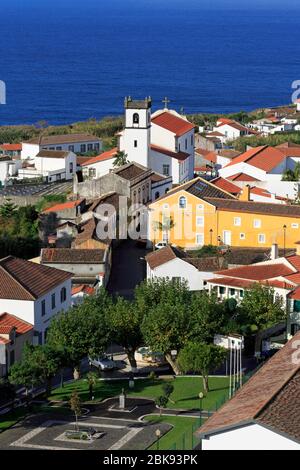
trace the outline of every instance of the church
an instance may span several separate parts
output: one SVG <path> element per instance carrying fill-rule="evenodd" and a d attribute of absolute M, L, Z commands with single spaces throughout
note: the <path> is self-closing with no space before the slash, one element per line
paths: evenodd
<path fill-rule="evenodd" d="M 151 97 L 144 100 L 134 100 L 130 97 L 125 97 L 125 128 L 117 134 L 118 140 L 118 147 L 91 159 L 92 168 L 86 168 L 86 171 L 93 170 L 92 174 L 97 178 L 109 172 L 113 167 L 113 162 L 118 150 L 124 152 L 127 156 L 128 161 L 137 163 L 154 171 L 166 177 L 172 177 L 173 184 L 180 184 L 194 178 L 194 142 L 195 126 L 174 110 L 168 110 L 168 100 L 164 99 L 165 108 L 151 113 L 152 103 Z M 84 166 L 90 167 L 89 161 Z"/>

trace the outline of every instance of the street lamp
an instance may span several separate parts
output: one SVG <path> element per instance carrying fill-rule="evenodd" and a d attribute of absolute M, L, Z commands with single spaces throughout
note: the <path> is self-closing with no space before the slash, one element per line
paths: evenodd
<path fill-rule="evenodd" d="M 200 392 L 199 395 L 200 407 L 199 405 L 200 415 L 200 427 L 202 424 L 202 401 L 204 396 L 203 392 Z"/>
<path fill-rule="evenodd" d="M 287 227 L 285 224 L 283 227 L 284 243 L 284 258 L 286 254 L 286 231 Z"/>
<path fill-rule="evenodd" d="M 155 433 L 157 440 L 157 450 L 159 450 L 159 441 L 161 436 L 161 432 L 160 429 L 157 429 L 155 432 Z"/>

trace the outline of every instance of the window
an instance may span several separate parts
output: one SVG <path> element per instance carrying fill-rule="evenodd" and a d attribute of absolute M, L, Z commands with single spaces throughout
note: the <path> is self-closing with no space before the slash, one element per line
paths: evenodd
<path fill-rule="evenodd" d="M 172 277 L 172 282 L 176 283 L 180 283 L 181 281 L 181 277 Z"/>
<path fill-rule="evenodd" d="M 291 228 L 296 229 L 300 228 L 299 227 L 299 224 L 297 223 L 292 223 L 291 226 Z"/>
<path fill-rule="evenodd" d="M 138 144 L 137 140 L 134 140 L 134 148 L 137 148 L 137 144 Z"/>
<path fill-rule="evenodd" d="M 94 150 L 93 149 L 93 144 L 88 144 L 87 146 L 87 150 L 90 151 Z"/>
<path fill-rule="evenodd" d="M 70 162 L 69 167 L 69 172 L 72 173 L 73 173 L 73 164 L 74 163 Z"/>
<path fill-rule="evenodd" d="M 94 168 L 90 168 L 88 172 L 90 178 L 95 178 L 96 176 L 96 169 Z"/>
<path fill-rule="evenodd" d="M 241 218 L 239 217 L 234 217 L 234 226 L 240 226 L 241 224 Z"/>
<path fill-rule="evenodd" d="M 259 234 L 258 237 L 258 242 L 261 243 L 265 243 L 265 234 Z"/>
<path fill-rule="evenodd" d="M 253 226 L 255 228 L 260 228 L 261 226 L 261 220 L 259 219 L 254 219 Z"/>
<path fill-rule="evenodd" d="M 168 210 L 169 208 L 169 204 L 164 204 L 163 207 L 164 210 Z"/>
<path fill-rule="evenodd" d="M 170 165 L 166 164 L 164 164 L 163 167 L 163 175 L 165 176 L 169 176 L 169 171 Z"/>
<path fill-rule="evenodd" d="M 69 145 L 68 149 L 70 152 L 74 152 L 74 145 Z"/>
<path fill-rule="evenodd" d="M 187 149 L 188 142 L 186 138 L 185 141 L 185 149 Z"/>
<path fill-rule="evenodd" d="M 199 245 L 203 245 L 204 243 L 204 234 L 202 233 L 200 234 L 196 234 L 196 244 Z"/>
<path fill-rule="evenodd" d="M 182 195 L 179 199 L 179 208 L 184 209 L 186 208 L 186 198 L 183 196 Z"/>
<path fill-rule="evenodd" d="M 221 286 L 220 285 L 219 290 L 220 295 L 221 295 L 225 294 L 226 290 L 225 287 Z"/>
<path fill-rule="evenodd" d="M 244 292 L 245 291 L 241 290 L 239 292 L 239 297 L 242 298 L 244 297 Z"/>
<path fill-rule="evenodd" d="M 235 295 L 235 289 L 231 288 L 230 291 L 230 295 L 233 296 Z"/>
<path fill-rule="evenodd" d="M 168 193 L 169 189 L 170 188 L 166 188 L 165 193 L 166 195 Z"/>
<path fill-rule="evenodd" d="M 167 232 L 163 232 L 163 236 L 162 239 L 163 237 L 163 242 L 166 242 L 167 244 L 168 240 L 168 233 Z"/>
<path fill-rule="evenodd" d="M 42 300 L 41 305 L 41 312 L 42 316 L 45 316 L 46 312 L 46 304 L 45 300 Z"/>
<path fill-rule="evenodd" d="M 204 225 L 204 218 L 203 216 L 200 216 L 196 217 L 196 225 L 199 227 L 203 227 Z"/>
<path fill-rule="evenodd" d="M 99 151 L 100 149 L 100 144 L 99 143 L 95 143 L 94 146 L 94 150 Z"/>
<path fill-rule="evenodd" d="M 81 153 L 85 153 L 86 151 L 86 144 L 81 144 L 80 147 L 80 151 Z"/>
<path fill-rule="evenodd" d="M 158 199 L 160 197 L 160 193 L 158 192 L 156 192 L 155 195 L 155 199 Z"/>
<path fill-rule="evenodd" d="M 62 149 L 62 147 L 61 146 L 57 146 L 56 149 L 57 151 L 61 151 Z"/>
<path fill-rule="evenodd" d="M 55 309 L 56 305 L 56 297 L 54 292 L 51 296 L 51 303 L 52 309 Z"/>
<path fill-rule="evenodd" d="M 66 289 L 64 286 L 61 290 L 60 296 L 61 300 L 61 304 L 62 303 L 66 301 L 67 294 Z"/>
<path fill-rule="evenodd" d="M 240 233 L 240 239 L 243 240 L 246 238 L 245 233 Z"/>
<path fill-rule="evenodd" d="M 191 145 L 193 145 L 193 135 L 191 135 Z"/>
<path fill-rule="evenodd" d="M 197 210 L 202 211 L 204 210 L 204 205 L 203 204 L 199 204 L 198 206 L 197 204 Z"/>
<path fill-rule="evenodd" d="M 138 113 L 134 113 L 133 116 L 133 124 L 139 124 L 139 115 Z"/>

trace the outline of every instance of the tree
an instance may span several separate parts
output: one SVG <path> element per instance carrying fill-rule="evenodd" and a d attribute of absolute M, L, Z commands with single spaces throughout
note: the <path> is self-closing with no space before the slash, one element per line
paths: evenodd
<path fill-rule="evenodd" d="M 209 384 L 208 379 L 209 373 L 213 371 L 221 365 L 227 356 L 227 351 L 223 348 L 215 345 L 195 342 L 189 342 L 180 352 L 178 358 L 178 363 L 179 367 L 183 373 L 191 372 L 196 373 L 201 373 L 203 381 L 203 387 L 206 394 L 209 390 Z"/>
<path fill-rule="evenodd" d="M 79 429 L 78 422 L 78 417 L 81 416 L 82 413 L 81 404 L 80 398 L 77 391 L 76 390 L 71 394 L 70 401 L 70 406 L 75 415 L 75 419 L 76 425 L 75 423 L 75 428 L 78 432 Z"/>
<path fill-rule="evenodd" d="M 120 167 L 124 165 L 129 163 L 128 159 L 128 155 L 124 152 L 122 151 L 118 151 L 114 159 L 113 164 L 114 167 Z"/>
<path fill-rule="evenodd" d="M 40 380 L 38 376 L 38 372 L 35 365 L 29 361 L 30 355 L 30 350 L 32 346 L 25 344 L 21 361 L 16 363 L 11 366 L 9 373 L 9 382 L 14 385 L 19 386 L 25 386 L 25 394 L 27 405 L 28 403 L 28 399 L 29 389 L 34 386 L 38 384 Z"/>
<path fill-rule="evenodd" d="M 135 357 L 135 353 L 138 347 L 142 345 L 143 337 L 141 331 L 141 325 L 144 313 L 135 302 L 130 302 L 119 296 L 108 312 L 107 320 L 110 328 L 111 339 L 124 348 L 133 372 L 136 369 L 137 365 Z"/>
<path fill-rule="evenodd" d="M 30 363 L 33 368 L 40 383 L 45 383 L 46 387 L 46 396 L 48 397 L 51 392 L 51 381 L 58 371 L 60 366 L 58 357 L 57 350 L 50 345 L 46 344 L 47 345 L 40 345 L 32 346 L 28 348 L 25 356 L 25 361 Z"/>
<path fill-rule="evenodd" d="M 93 392 L 94 388 L 97 384 L 98 380 L 98 376 L 97 373 L 93 372 L 90 371 L 86 376 L 88 382 L 89 390 L 89 396 L 90 400 L 91 400 L 93 396 Z"/>
<path fill-rule="evenodd" d="M 163 215 L 162 221 L 154 221 L 153 224 L 153 229 L 156 234 L 157 231 L 166 235 L 165 238 L 167 244 L 169 240 L 170 231 L 175 225 L 174 220 L 170 217 Z"/>
<path fill-rule="evenodd" d="M 16 394 L 15 387 L 8 380 L 4 378 L 0 378 L 0 398 L 1 396 L 0 402 L 3 401 L 3 403 L 7 401 L 12 401 L 12 409 L 14 405 L 14 401 Z"/>
<path fill-rule="evenodd" d="M 160 395 L 162 396 L 158 396 L 155 401 L 156 405 L 159 407 L 160 413 L 160 417 L 162 414 L 162 408 L 165 408 L 167 405 L 168 401 L 168 397 L 164 395 Z"/>
<path fill-rule="evenodd" d="M 111 299 L 104 289 L 100 289 L 99 293 L 95 296 L 86 298 L 83 303 L 53 318 L 48 331 L 47 342 L 48 343 L 64 352 L 64 362 L 73 368 L 74 379 L 80 378 L 80 363 L 83 358 L 87 356 L 95 357 L 103 354 L 109 342 L 109 327 L 107 323 L 107 312 L 111 307 Z"/>
<path fill-rule="evenodd" d="M 17 206 L 12 202 L 10 198 L 7 198 L 4 203 L 4 204 L 0 206 L 0 217 L 2 217 L 4 219 L 11 219 L 17 209 Z"/>
<path fill-rule="evenodd" d="M 172 394 L 174 390 L 174 386 L 171 384 L 167 382 L 163 384 L 162 387 L 164 395 L 167 399 L 168 401 L 170 400 L 170 402 L 174 403 L 174 401 L 170 399 L 171 394 Z"/>
<path fill-rule="evenodd" d="M 240 305 L 239 314 L 237 318 L 238 322 L 247 333 L 247 329 L 253 332 L 263 330 L 275 325 L 286 319 L 286 313 L 283 306 L 283 298 L 274 294 L 274 289 L 262 285 L 258 283 L 254 283 L 252 287 L 245 292 L 243 300 Z"/>

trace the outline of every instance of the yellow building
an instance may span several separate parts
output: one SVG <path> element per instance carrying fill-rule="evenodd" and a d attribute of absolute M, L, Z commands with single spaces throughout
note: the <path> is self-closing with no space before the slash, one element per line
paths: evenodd
<path fill-rule="evenodd" d="M 202 246 L 211 244 L 216 246 L 225 245 L 240 247 L 270 247 L 274 242 L 283 248 L 295 248 L 295 243 L 300 240 L 300 206 L 258 202 L 249 201 L 250 195 L 250 187 L 246 185 L 239 199 L 201 178 L 197 178 L 173 189 L 166 194 L 149 205 L 149 240 L 155 244 L 163 240 L 176 245 L 185 249 L 196 249 Z"/>

